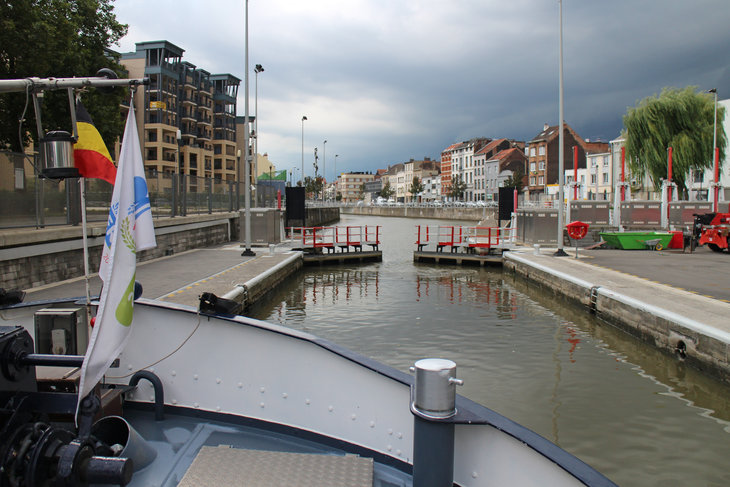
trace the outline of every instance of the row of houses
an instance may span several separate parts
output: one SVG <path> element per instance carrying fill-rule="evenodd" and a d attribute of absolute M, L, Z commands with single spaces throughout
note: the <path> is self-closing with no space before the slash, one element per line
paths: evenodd
<path fill-rule="evenodd" d="M 491 201 L 496 199 L 500 187 L 513 178 L 521 178 L 527 195 L 537 199 L 542 195 L 550 194 L 547 188 L 558 183 L 558 127 L 546 125 L 538 135 L 528 142 L 511 139 L 481 137 L 450 145 L 441 152 L 440 162 L 428 158 L 395 164 L 373 174 L 363 173 L 342 174 L 334 184 L 332 192 L 337 191 L 345 202 L 373 199 L 387 184 L 393 191 L 393 199 L 400 202 L 417 200 L 425 201 L 454 199 L 449 196 L 454 186 L 459 185 L 463 190 L 461 201 Z M 581 177 L 585 178 L 586 163 L 609 152 L 609 143 L 584 141 L 570 126 L 565 125 L 565 146 L 570 149 L 577 147 L 577 167 L 583 170 Z M 566 150 L 565 168 L 573 169 L 573 150 Z M 414 176 L 422 183 L 423 189 L 415 195 L 412 191 Z"/>
<path fill-rule="evenodd" d="M 449 200 L 455 184 L 463 188 L 462 201 L 491 201 L 497 199 L 498 189 L 514 178 L 521 178 L 524 198 L 536 201 L 555 199 L 559 189 L 559 125 L 545 124 L 540 132 L 527 142 L 512 139 L 479 137 L 450 145 L 441 152 L 440 162 L 427 158 L 396 164 L 372 174 L 359 173 L 343 175 L 335 182 L 333 191 L 340 192 L 344 201 L 370 200 L 388 183 L 393 190 L 395 201 L 414 201 Z M 611 200 L 616 184 L 621 182 L 623 136 L 607 142 L 585 140 L 569 125 L 564 122 L 564 155 L 563 166 L 565 183 L 576 188 L 579 199 L 596 200 Z M 624 164 L 625 178 L 636 198 L 656 200 L 657 196 L 651 177 L 636 177 Z M 694 172 L 689 179 L 690 199 L 705 200 L 713 177 L 712 169 Z M 720 183 L 725 189 L 721 199 L 730 200 L 730 165 L 721 160 L 723 169 Z M 410 191 L 414 176 L 419 178 L 424 188 L 417 195 Z M 718 122 L 730 134 L 730 118 Z M 724 100 L 719 103 L 730 110 L 730 100 Z"/>

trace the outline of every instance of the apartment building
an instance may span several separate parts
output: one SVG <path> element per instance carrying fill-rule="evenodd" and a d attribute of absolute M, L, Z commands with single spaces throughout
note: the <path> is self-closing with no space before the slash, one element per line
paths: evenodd
<path fill-rule="evenodd" d="M 136 51 L 121 54 L 121 63 L 133 78 L 146 77 L 150 80 L 149 85 L 139 88 L 134 99 L 137 110 L 137 121 L 145 167 L 155 172 L 165 174 L 181 174 L 198 177 L 214 178 L 226 181 L 238 180 L 239 168 L 237 156 L 235 115 L 236 111 L 236 98 L 240 79 L 230 74 L 213 74 L 182 59 L 185 50 L 169 42 L 163 40 L 136 43 Z"/>
<path fill-rule="evenodd" d="M 484 201 L 488 198 L 486 188 L 487 184 L 486 177 L 486 161 L 490 159 L 500 152 L 508 149 L 512 147 L 512 142 L 504 138 L 493 140 L 475 153 L 473 161 L 473 188 L 467 188 L 466 197 L 466 201 Z"/>
<path fill-rule="evenodd" d="M 517 174 L 525 175 L 525 169 L 527 162 L 527 158 L 524 153 L 524 149 L 515 143 L 514 146 L 499 152 L 484 162 L 484 191 L 486 199 L 490 201 L 498 199 L 499 188 L 504 186 L 505 182 Z"/>
<path fill-rule="evenodd" d="M 458 143 L 451 145 L 442 151 L 440 159 L 441 171 L 441 184 L 442 194 L 447 194 L 451 188 L 452 168 L 452 164 L 451 160 L 453 151 L 459 144 Z"/>
<path fill-rule="evenodd" d="M 375 179 L 375 175 L 370 173 L 360 172 L 354 172 L 352 173 L 342 173 L 339 178 L 338 183 L 338 191 L 342 196 L 342 202 L 347 203 L 355 202 L 361 200 L 364 192 L 363 189 L 363 185 Z"/>
<path fill-rule="evenodd" d="M 419 195 L 414 195 L 411 191 L 414 178 L 418 178 L 419 181 L 423 182 L 424 178 L 440 174 L 439 173 L 439 163 L 426 157 L 422 160 L 418 160 L 410 159 L 410 161 L 403 164 L 403 168 L 404 176 L 397 179 L 403 179 L 403 187 L 404 191 L 403 198 L 397 201 L 410 201 Z"/>
<path fill-rule="evenodd" d="M 587 153 L 587 170 L 588 176 L 587 180 L 586 197 L 591 200 L 610 200 L 612 196 L 612 184 L 611 175 L 612 171 L 611 164 L 611 153 L 607 150 L 606 152 L 592 153 Z"/>
<path fill-rule="evenodd" d="M 441 178 L 438 174 L 433 176 L 427 176 L 422 179 L 422 183 L 424 187 L 422 201 L 441 201 L 442 197 L 442 183 Z"/>
<path fill-rule="evenodd" d="M 546 193 L 549 185 L 556 185 L 559 181 L 559 125 L 552 126 L 545 124 L 542 131 L 527 143 L 525 153 L 528 158 L 528 172 L 527 191 L 530 196 Z M 585 143 L 569 125 L 564 124 L 564 150 L 563 169 L 573 169 L 573 147 L 578 147 L 578 168 L 586 168 L 586 152 Z"/>
<path fill-rule="evenodd" d="M 464 200 L 473 201 L 475 185 L 474 187 L 475 168 L 474 155 L 493 139 L 480 137 L 459 143 L 453 144 L 443 151 L 441 155 L 442 177 L 442 191 L 447 195 L 456 177 L 467 184 L 467 188 L 464 196 Z M 447 160 L 447 170 L 444 169 L 444 161 Z"/>

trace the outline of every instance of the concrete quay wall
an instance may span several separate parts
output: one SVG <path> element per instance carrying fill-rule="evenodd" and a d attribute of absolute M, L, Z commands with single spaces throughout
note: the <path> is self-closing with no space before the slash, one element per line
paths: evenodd
<path fill-rule="evenodd" d="M 312 226 L 321 226 L 333 223 L 339 220 L 340 216 L 340 207 L 307 207 L 305 210 L 305 226 L 309 227 Z"/>
<path fill-rule="evenodd" d="M 78 226 L 63 226 L 36 230 L 30 229 L 4 231 L 0 234 L 0 287 L 7 289 L 28 289 L 84 275 L 82 227 Z M 137 258 L 140 262 L 188 250 L 227 242 L 238 237 L 239 229 L 239 214 L 234 212 L 154 219 L 157 247 L 139 253 Z M 100 261 L 106 227 L 105 222 L 87 225 L 90 273 L 97 273 Z"/>
<path fill-rule="evenodd" d="M 432 219 L 455 220 L 474 222 L 482 221 L 484 226 L 497 226 L 496 216 L 498 211 L 494 208 L 478 208 L 456 207 L 443 208 L 433 207 L 383 206 L 348 206 L 340 208 L 343 214 L 349 214 L 373 216 L 390 217 L 425 218 Z"/>
<path fill-rule="evenodd" d="M 649 344 L 730 385 L 730 333 L 710 323 L 717 318 L 722 322 L 725 310 L 719 302 L 717 310 L 712 309 L 711 302 L 699 303 L 700 308 L 704 303 L 708 314 L 696 320 L 679 314 L 669 309 L 681 310 L 686 313 L 696 304 L 683 301 L 682 296 L 671 296 L 673 306 L 658 306 L 634 296 L 642 293 L 637 292 L 630 296 L 625 293 L 615 291 L 593 279 L 589 274 L 585 276 L 587 280 L 576 277 L 574 272 L 567 273 L 523 257 L 517 252 L 507 252 L 504 259 L 503 269 L 583 306 L 604 321 L 623 330 Z M 686 299 L 706 299 L 701 297 L 690 296 Z M 648 288 L 645 293 L 653 293 Z"/>

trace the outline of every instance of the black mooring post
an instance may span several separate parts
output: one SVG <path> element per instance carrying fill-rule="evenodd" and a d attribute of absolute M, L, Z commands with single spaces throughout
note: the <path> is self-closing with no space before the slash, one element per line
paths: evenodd
<path fill-rule="evenodd" d="M 464 382 L 456 378 L 456 366 L 453 361 L 442 359 L 424 359 L 418 361 L 410 370 L 416 374 L 412 392 L 411 410 L 414 416 L 413 486 L 422 487 L 453 487 L 454 453 L 454 437 L 455 429 L 453 418 L 456 414 L 455 401 L 455 385 L 460 385 Z"/>
<path fill-rule="evenodd" d="M 420 487 L 453 487 L 454 457 L 454 432 L 455 428 L 453 422 L 424 419 L 418 415 L 414 415 L 414 438 L 413 485 Z"/>

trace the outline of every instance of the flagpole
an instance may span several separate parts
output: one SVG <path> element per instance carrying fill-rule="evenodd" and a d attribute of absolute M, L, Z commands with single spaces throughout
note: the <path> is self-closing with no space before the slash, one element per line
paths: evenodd
<path fill-rule="evenodd" d="M 90 324 L 91 316 L 90 303 L 91 305 L 90 292 L 89 259 L 88 252 L 87 227 L 86 203 L 85 184 L 85 178 L 80 176 L 79 180 L 81 203 L 82 230 L 83 253 L 85 284 L 86 307 L 87 321 L 87 325 Z"/>

